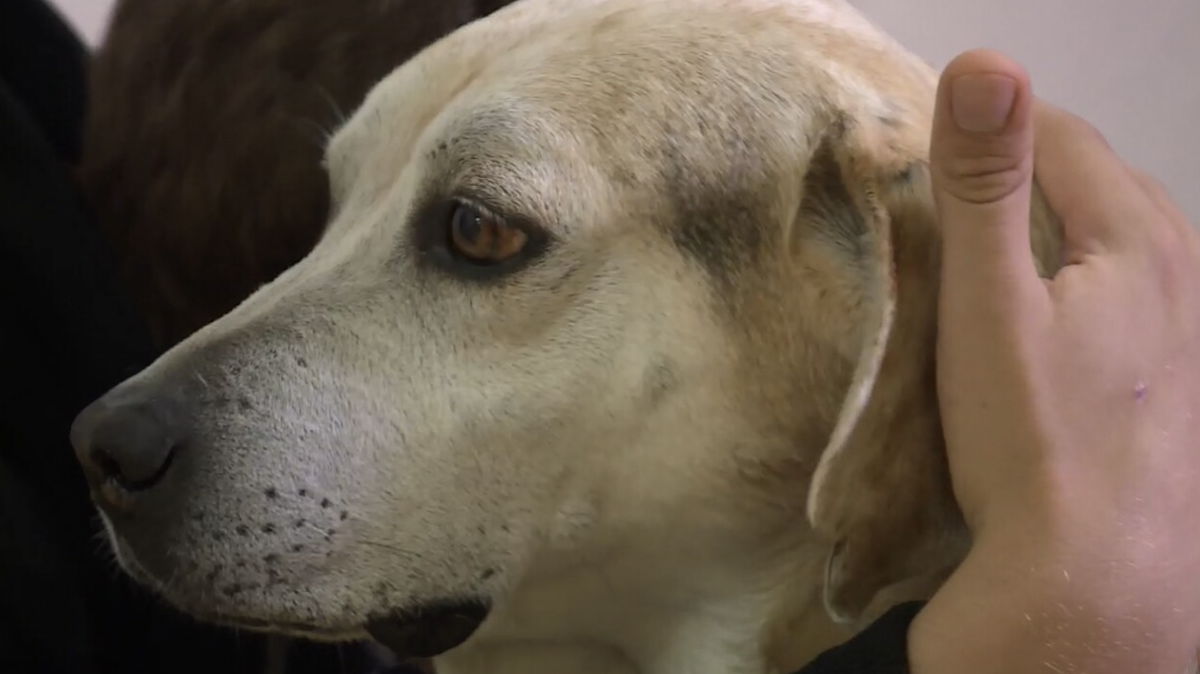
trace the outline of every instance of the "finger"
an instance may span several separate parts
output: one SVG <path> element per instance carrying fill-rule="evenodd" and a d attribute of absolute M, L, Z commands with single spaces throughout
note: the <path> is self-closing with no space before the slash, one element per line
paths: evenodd
<path fill-rule="evenodd" d="M 1133 178 L 1143 189 L 1157 210 L 1155 215 L 1168 221 L 1166 227 L 1156 227 L 1152 224 L 1146 226 L 1148 230 L 1147 236 L 1157 246 L 1151 254 L 1142 256 L 1164 285 L 1161 289 L 1164 296 L 1172 296 L 1175 290 L 1190 285 L 1189 279 L 1197 279 L 1196 270 L 1200 260 L 1200 233 L 1171 197 L 1166 187 L 1159 181 L 1145 172 L 1131 166 L 1128 170 Z"/>
<path fill-rule="evenodd" d="M 1125 166 L 1134 179 L 1143 189 L 1155 205 L 1162 207 L 1170 204 L 1171 200 L 1166 188 L 1155 178 L 1144 171 L 1131 165 Z"/>
<path fill-rule="evenodd" d="M 1095 128 L 1077 116 L 1040 101 L 1035 107 L 1035 124 L 1038 141 L 1035 153 L 1035 172 L 1051 208 L 1063 221 L 1067 248 L 1073 257 L 1079 254 L 1137 250 L 1148 245 L 1152 237 L 1146 228 L 1162 220 L 1146 191 Z"/>
<path fill-rule="evenodd" d="M 1159 210 L 1170 218 L 1176 223 L 1186 226 L 1190 226 L 1188 220 L 1163 183 L 1142 170 L 1129 166 L 1128 169 L 1135 180 L 1143 189 L 1151 201 Z"/>
<path fill-rule="evenodd" d="M 1030 206 L 1033 165 L 1032 91 L 1024 68 L 999 53 L 980 50 L 960 55 L 945 69 L 939 86 L 931 149 L 933 187 L 944 238 L 943 267 L 943 304 L 948 310 L 979 311 L 982 305 L 999 311 L 1018 310 L 1030 297 L 1045 296 L 1045 287 L 1037 275 L 1030 244 Z"/>

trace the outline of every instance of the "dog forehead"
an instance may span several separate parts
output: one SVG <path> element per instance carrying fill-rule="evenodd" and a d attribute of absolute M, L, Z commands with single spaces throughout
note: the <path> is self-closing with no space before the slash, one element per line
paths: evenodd
<path fill-rule="evenodd" d="M 368 179 L 385 183 L 416 163 L 429 183 L 456 176 L 479 192 L 493 191 L 554 227 L 595 220 L 651 224 L 714 276 L 725 279 L 750 265 L 748 258 L 770 234 L 762 211 L 776 204 L 789 188 L 784 179 L 815 142 L 837 97 L 870 97 L 872 72 L 861 72 L 862 53 L 882 46 L 866 21 L 838 0 L 764 0 L 733 4 L 711 0 L 690 1 L 688 14 L 674 0 L 658 3 L 600 0 L 569 6 L 547 0 L 527 0 L 448 37 L 385 80 L 330 145 L 331 158 L 354 155 L 353 163 L 369 165 Z M 405 142 L 388 142 L 398 125 Z"/>
<path fill-rule="evenodd" d="M 576 108 L 573 118 L 587 118 L 587 110 L 602 118 L 622 107 L 623 96 L 650 85 L 660 104 L 695 104 L 700 93 L 694 86 L 763 66 L 765 56 L 791 43 L 806 41 L 794 31 L 803 26 L 820 31 L 833 27 L 835 17 L 844 11 L 853 19 L 853 10 L 838 10 L 836 0 L 760 0 L 732 3 L 721 0 L 571 0 L 523 0 L 449 35 L 397 69 L 372 91 L 357 115 L 334 135 L 330 149 L 336 155 L 339 145 L 356 145 L 353 139 L 369 117 L 424 122 L 459 99 L 482 88 L 494 94 L 515 94 L 532 99 L 542 98 L 558 108 Z M 822 49 L 835 52 L 836 48 L 826 43 Z M 720 101 L 704 101 L 720 107 Z"/>
<path fill-rule="evenodd" d="M 884 82 L 910 78 L 908 59 L 896 45 L 843 0 L 655 0 L 522 0 L 452 33 L 411 59 L 376 86 L 351 120 L 336 132 L 329 146 L 330 161 L 373 147 L 385 147 L 376 134 L 367 132 L 371 119 L 412 128 L 423 126 L 483 88 L 493 95 L 517 95 L 530 100 L 542 100 L 552 109 L 566 110 L 575 122 L 599 121 L 591 129 L 612 128 L 616 117 L 629 130 L 650 126 L 672 110 L 700 105 L 727 111 L 730 99 L 762 87 L 804 86 L 806 97 L 829 100 L 853 92 L 861 96 L 871 88 L 865 81 Z M 659 109 L 622 115 L 631 97 L 640 96 L 642 101 L 653 100 Z M 880 112 L 887 113 L 891 106 L 882 102 Z"/>

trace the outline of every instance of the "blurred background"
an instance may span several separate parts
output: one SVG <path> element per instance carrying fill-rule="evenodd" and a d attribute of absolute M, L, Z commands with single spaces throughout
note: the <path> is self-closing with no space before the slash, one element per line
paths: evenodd
<path fill-rule="evenodd" d="M 939 68 L 961 50 L 982 46 L 1003 49 L 1030 68 L 1038 95 L 1087 117 L 1107 135 L 1111 143 L 1127 160 L 1162 180 L 1195 223 L 1200 220 L 1200 72 L 1200 0 L 850 0 L 905 45 Z M 112 0 L 54 0 L 89 44 L 95 45 L 102 37 Z"/>

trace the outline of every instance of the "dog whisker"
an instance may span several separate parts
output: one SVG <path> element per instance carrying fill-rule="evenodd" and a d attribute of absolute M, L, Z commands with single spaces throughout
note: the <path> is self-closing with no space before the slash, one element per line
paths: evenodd
<path fill-rule="evenodd" d="M 324 85 L 318 82 L 313 85 L 316 92 L 329 106 L 330 110 L 333 114 L 335 123 L 333 128 L 329 129 L 328 135 L 332 135 L 336 128 L 344 124 L 347 119 L 347 115 L 335 98 Z"/>
<path fill-rule="evenodd" d="M 325 529 L 318 526 L 310 522 L 305 521 L 303 525 L 304 527 L 320 534 L 321 536 L 326 537 L 330 536 L 334 531 L 331 529 Z"/>
<path fill-rule="evenodd" d="M 398 556 L 407 562 L 417 561 L 422 558 L 420 554 L 413 551 L 398 547 L 394 545 L 368 539 L 359 539 L 355 542 L 365 545 L 385 550 Z"/>
<path fill-rule="evenodd" d="M 309 118 L 294 118 L 293 121 L 307 141 L 311 142 L 316 149 L 323 153 L 336 130 L 325 126 L 314 120 Z"/>
<path fill-rule="evenodd" d="M 212 389 L 209 383 L 205 378 L 198 370 L 194 370 L 193 373 L 194 378 L 199 382 L 205 391 Z"/>

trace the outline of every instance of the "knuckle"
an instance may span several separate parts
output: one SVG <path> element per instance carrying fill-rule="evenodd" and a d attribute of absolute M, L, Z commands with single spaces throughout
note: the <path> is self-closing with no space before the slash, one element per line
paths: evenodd
<path fill-rule="evenodd" d="M 1107 138 L 1099 129 L 1086 119 L 1070 111 L 1055 107 L 1047 107 L 1039 111 L 1040 117 L 1038 121 L 1038 136 L 1053 138 L 1063 144 L 1086 143 L 1092 143 L 1113 152 L 1113 148 Z"/>
<path fill-rule="evenodd" d="M 1189 256 L 1189 260 L 1196 275 L 1200 279 L 1200 229 L 1190 223 L 1185 221 L 1182 226 L 1183 237 L 1185 242 L 1184 253 Z"/>
<path fill-rule="evenodd" d="M 1138 169 L 1131 168 L 1134 177 L 1152 204 L 1169 220 L 1186 233 L 1190 230 L 1194 230 L 1172 196 L 1169 188 L 1162 182 L 1153 176 Z"/>
<path fill-rule="evenodd" d="M 1193 270 L 1189 260 L 1173 251 L 1171 247 L 1157 249 L 1156 254 L 1152 256 L 1152 274 L 1156 277 L 1158 284 L 1158 294 L 1165 298 L 1176 298 L 1186 288 L 1191 285 Z"/>
<path fill-rule="evenodd" d="M 1187 232 L 1170 225 L 1165 216 L 1156 213 L 1146 221 L 1138 224 L 1144 231 L 1148 259 L 1152 269 L 1156 271 L 1165 289 L 1178 288 L 1187 284 L 1188 280 L 1195 276 L 1198 268 L 1197 263 L 1196 250 L 1188 239 Z"/>
<path fill-rule="evenodd" d="M 1072 114 L 1076 131 L 1080 136 L 1088 138 L 1111 151 L 1112 147 L 1107 137 L 1093 124 L 1082 118 Z"/>
<path fill-rule="evenodd" d="M 1133 166 L 1126 167 L 1150 202 L 1164 218 L 1168 225 L 1173 225 L 1180 244 L 1184 244 L 1185 250 L 1191 242 L 1189 234 L 1195 236 L 1196 230 L 1179 208 L 1166 184 L 1145 171 Z"/>
<path fill-rule="evenodd" d="M 1000 155 L 981 155 L 949 158 L 942 167 L 948 189 L 956 198 L 971 203 L 990 203 L 1005 199 L 1022 187 L 1029 179 L 1029 165 L 1019 157 Z"/>
<path fill-rule="evenodd" d="M 1139 182 L 1140 182 L 1149 190 L 1156 193 L 1165 193 L 1166 189 L 1163 183 L 1153 176 L 1141 169 L 1130 165 L 1130 169 Z"/>
<path fill-rule="evenodd" d="M 1169 201 L 1170 197 L 1166 186 L 1156 178 L 1142 170 L 1138 168 L 1130 166 L 1129 169 L 1135 179 L 1149 196 L 1158 201 Z"/>

